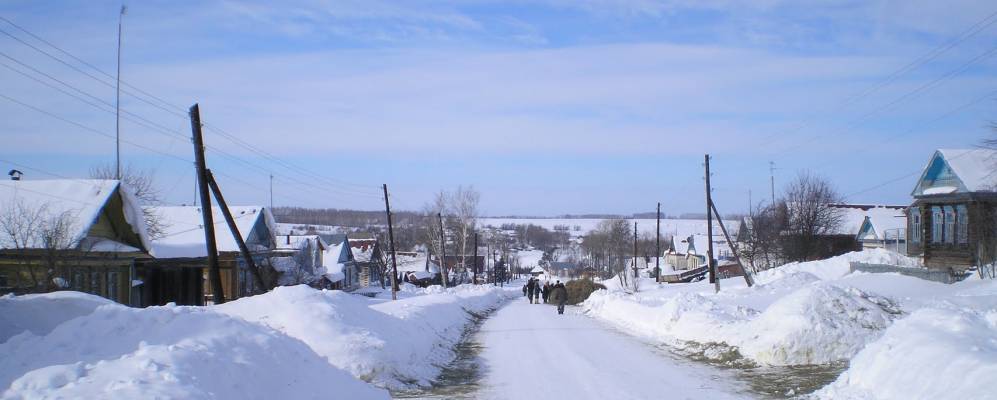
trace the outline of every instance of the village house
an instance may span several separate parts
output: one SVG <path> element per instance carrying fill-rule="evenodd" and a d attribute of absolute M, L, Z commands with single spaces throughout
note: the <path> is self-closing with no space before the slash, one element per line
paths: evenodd
<path fill-rule="evenodd" d="M 158 218 L 163 227 L 161 235 L 152 239 L 154 259 L 139 261 L 138 288 L 142 306 L 167 304 L 171 302 L 180 305 L 203 305 L 211 302 L 213 297 L 207 282 L 207 254 L 202 212 L 204 208 L 197 206 L 165 206 L 145 208 Z M 251 295 L 266 289 L 258 287 L 253 274 L 241 255 L 239 247 L 230 230 L 219 207 L 212 207 L 215 236 L 224 297 L 229 300 Z M 273 235 L 275 223 L 269 209 L 259 206 L 240 206 L 229 208 L 239 232 L 249 249 L 255 264 L 266 271 L 266 276 L 273 276 L 268 260 L 276 246 L 276 241 Z M 263 282 L 269 286 L 274 282 Z"/>
<path fill-rule="evenodd" d="M 686 282 L 703 276 L 707 271 L 705 251 L 697 250 L 697 240 L 705 243 L 707 235 L 691 235 L 683 239 L 677 236 L 673 236 L 667 242 L 667 246 L 664 252 L 663 262 L 658 277 L 658 281 L 671 283 Z"/>
<path fill-rule="evenodd" d="M 347 291 L 353 291 L 360 287 L 359 282 L 359 274 L 347 235 L 343 234 L 332 234 L 321 236 L 327 243 L 322 262 L 325 269 L 321 282 L 318 286 L 323 288 Z"/>
<path fill-rule="evenodd" d="M 364 288 L 376 286 L 382 288 L 384 287 L 385 259 L 377 239 L 372 238 L 368 239 L 348 239 L 358 272 L 359 286 Z"/>
<path fill-rule="evenodd" d="M 997 222 L 995 210 L 997 206 L 997 174 L 997 151 L 985 149 L 940 149 L 934 153 L 923 170 L 912 192 L 914 201 L 908 210 L 908 254 L 922 256 L 926 267 L 950 271 L 959 275 L 972 266 L 993 262 Z"/>
<path fill-rule="evenodd" d="M 398 277 L 400 282 L 407 282 L 420 287 L 424 287 L 441 282 L 439 265 L 435 262 L 424 252 L 396 252 Z"/>
<path fill-rule="evenodd" d="M 137 276 L 136 260 L 149 259 L 151 246 L 145 220 L 139 203 L 129 189 L 116 180 L 62 179 L 58 180 L 14 180 L 0 183 L 0 293 L 24 294 L 69 289 L 95 294 L 126 305 L 133 305 L 133 283 Z"/>
<path fill-rule="evenodd" d="M 867 210 L 857 233 L 856 239 L 863 249 L 882 248 L 906 255 L 906 229 L 907 223 L 906 206 L 876 206 Z"/>
<path fill-rule="evenodd" d="M 278 274 L 278 285 L 289 285 L 306 284 L 316 286 L 320 286 L 319 282 L 325 272 L 324 261 L 324 254 L 328 246 L 319 235 L 281 235 L 276 238 L 276 246 L 269 258 L 269 263 Z"/>

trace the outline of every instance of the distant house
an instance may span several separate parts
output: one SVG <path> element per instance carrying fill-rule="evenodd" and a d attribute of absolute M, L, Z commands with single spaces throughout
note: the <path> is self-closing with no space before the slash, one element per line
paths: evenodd
<path fill-rule="evenodd" d="M 61 179 L 57 180 L 23 180 L 0 182 L 0 293 L 27 293 L 69 289 L 95 294 L 124 304 L 133 304 L 132 283 L 137 277 L 136 261 L 150 258 L 151 244 L 141 207 L 131 191 L 117 180 Z"/>
<path fill-rule="evenodd" d="M 941 149 L 934 153 L 923 170 L 912 192 L 914 201 L 908 210 L 907 236 L 909 240 L 908 249 L 909 255 L 922 255 L 925 267 L 948 270 L 957 273 L 962 272 L 974 265 L 991 262 L 994 258 L 993 249 L 997 227 L 995 216 L 997 205 L 997 173 L 997 151 L 984 149 Z"/>
<path fill-rule="evenodd" d="M 397 268 L 401 282 L 407 282 L 421 287 L 425 287 L 440 282 L 440 270 L 439 265 L 435 262 L 424 252 L 396 252 L 397 262 Z"/>
<path fill-rule="evenodd" d="M 906 207 L 876 207 L 868 209 L 855 239 L 861 244 L 863 249 L 882 248 L 901 253 L 906 253 L 906 228 L 907 224 Z"/>
<path fill-rule="evenodd" d="M 705 251 L 697 250 L 697 241 L 706 242 L 707 235 L 691 235 L 683 239 L 674 235 L 667 243 L 660 272 L 657 278 L 659 282 L 677 283 L 682 282 L 687 282 L 701 278 L 707 271 Z"/>
<path fill-rule="evenodd" d="M 316 286 L 320 285 L 319 281 L 324 273 L 324 254 L 328 246 L 320 236 L 312 234 L 313 235 L 281 235 L 277 237 L 276 246 L 269 260 L 271 265 L 278 274 L 278 285 L 287 285 L 306 284 Z"/>
<path fill-rule="evenodd" d="M 359 274 L 359 287 L 370 287 L 372 286 L 383 287 L 385 283 L 383 279 L 385 268 L 385 257 L 380 247 L 378 240 L 373 238 L 369 239 L 348 239 Z"/>
<path fill-rule="evenodd" d="M 320 286 L 327 288 L 348 291 L 352 291 L 360 288 L 359 272 L 350 246 L 348 237 L 344 234 L 335 234 L 333 235 L 323 235 L 328 245 L 323 255 L 323 265 L 325 269 L 323 276 L 324 282 Z"/>
<path fill-rule="evenodd" d="M 162 207 L 146 207 L 147 211 L 157 216 L 163 225 L 162 234 L 152 240 L 154 259 L 139 262 L 139 289 L 142 306 L 167 304 L 171 302 L 180 305 L 203 305 L 213 300 L 207 280 L 207 255 L 202 212 L 204 208 L 197 206 L 166 206 Z M 243 259 L 238 245 L 228 227 L 220 208 L 212 207 L 215 237 L 225 299 L 230 300 L 254 294 L 258 289 L 254 276 Z M 263 268 L 268 268 L 268 258 L 277 245 L 273 234 L 275 223 L 269 210 L 261 206 L 236 206 L 229 208 L 240 234 L 250 251 L 255 264 Z"/>

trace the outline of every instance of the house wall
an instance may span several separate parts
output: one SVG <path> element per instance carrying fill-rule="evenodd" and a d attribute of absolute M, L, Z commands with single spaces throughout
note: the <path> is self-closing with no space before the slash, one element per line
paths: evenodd
<path fill-rule="evenodd" d="M 923 255 L 925 266 L 929 268 L 951 270 L 958 273 L 964 271 L 978 262 L 980 243 L 985 243 L 993 240 L 995 232 L 995 200 L 981 200 L 957 194 L 952 196 L 940 196 L 917 200 L 914 204 L 921 218 L 921 239 L 919 243 L 909 242 L 908 247 L 910 255 Z M 959 243 L 958 237 L 953 243 L 936 243 L 932 241 L 935 231 L 934 216 L 932 210 L 934 206 L 953 206 L 966 205 L 968 220 L 966 243 Z M 915 229 L 913 220 L 908 221 L 908 234 L 913 234 Z"/>
<path fill-rule="evenodd" d="M 101 256 L 93 254 L 85 254 L 72 251 L 61 251 L 55 260 L 45 257 L 35 252 L 28 254 L 14 254 L 7 251 L 0 255 L 0 294 L 11 293 L 18 294 L 37 293 L 61 290 L 74 290 L 100 296 L 124 304 L 129 304 L 130 268 L 133 257 Z M 64 288 L 56 286 L 52 280 L 55 276 L 64 279 L 69 286 Z"/>

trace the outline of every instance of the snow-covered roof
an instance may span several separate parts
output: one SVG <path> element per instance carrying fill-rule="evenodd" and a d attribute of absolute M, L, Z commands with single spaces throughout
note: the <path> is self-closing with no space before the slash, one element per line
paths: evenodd
<path fill-rule="evenodd" d="M 0 212 L 8 212 L 16 207 L 25 207 L 26 212 L 39 213 L 44 223 L 51 223 L 56 219 L 67 218 L 69 232 L 65 245 L 72 248 L 78 247 L 90 232 L 114 194 L 120 194 L 123 216 L 132 231 L 139 239 L 140 243 L 132 243 L 141 246 L 146 250 L 151 248 L 150 242 L 142 210 L 136 198 L 128 187 L 122 185 L 116 180 L 82 179 L 57 179 L 53 180 L 25 180 L 0 182 Z M 27 243 L 26 248 L 44 248 L 43 231 L 37 228 L 28 238 L 22 239 Z M 136 251 L 135 246 L 123 244 L 121 246 L 102 246 L 100 251 Z M 14 248 L 14 243 L 7 243 L 8 238 L 0 238 L 0 248 Z M 91 245 L 102 241 L 93 238 Z M 87 250 L 96 251 L 92 248 Z"/>
<path fill-rule="evenodd" d="M 405 272 L 426 271 L 427 267 L 427 255 L 424 253 L 416 253 L 416 255 L 412 255 L 396 254 L 397 264 L 397 270 L 401 272 Z M 440 270 L 438 264 L 432 261 L 429 261 L 428 266 L 430 273 L 438 273 Z M 390 254 L 389 257 L 389 264 L 390 266 Z"/>
<path fill-rule="evenodd" d="M 281 249 L 296 250 L 301 249 L 310 244 L 315 245 L 320 249 L 325 249 L 327 245 L 320 235 L 282 235 L 276 237 L 276 248 Z"/>
<path fill-rule="evenodd" d="M 944 194 L 960 191 L 967 192 L 991 192 L 997 188 L 997 150 L 985 149 L 939 149 L 933 155 L 925 167 L 912 193 L 913 196 L 923 195 Z"/>
<path fill-rule="evenodd" d="M 545 273 L 545 271 L 542 267 L 538 266 L 536 266 L 531 269 L 531 273 Z"/>
<path fill-rule="evenodd" d="M 205 257 L 207 254 L 204 241 L 205 236 L 203 227 L 202 208 L 198 206 L 164 206 L 148 208 L 158 216 L 164 227 L 162 236 L 153 240 L 154 256 L 158 258 L 186 258 Z M 229 207 L 243 240 L 248 242 L 254 227 L 260 222 L 265 223 L 271 233 L 274 221 L 270 211 L 260 206 L 233 206 Z M 216 244 L 219 252 L 236 252 L 240 250 L 228 227 L 221 210 L 217 207 L 212 207 Z"/>
<path fill-rule="evenodd" d="M 355 262 L 366 263 L 371 261 L 374 255 L 374 251 L 377 244 L 377 239 L 348 239 Z"/>
<path fill-rule="evenodd" d="M 906 215 L 903 211 L 891 208 L 877 207 L 867 211 L 865 220 L 858 234 L 858 240 L 873 240 L 896 239 L 899 235 L 902 239 L 907 225 Z"/>

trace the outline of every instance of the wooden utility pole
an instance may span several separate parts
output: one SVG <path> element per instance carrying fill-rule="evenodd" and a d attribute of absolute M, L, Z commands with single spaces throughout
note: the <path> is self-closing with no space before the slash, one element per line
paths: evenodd
<path fill-rule="evenodd" d="M 217 305 L 225 302 L 214 232 L 213 212 L 210 199 L 203 142 L 198 104 L 194 104 L 190 109 L 190 118 L 191 122 L 198 183 L 198 190 L 201 203 L 203 226 L 205 237 L 208 268 L 213 301 Z"/>
<path fill-rule="evenodd" d="M 636 289 L 637 285 L 636 279 L 638 278 L 637 260 L 638 252 L 637 246 L 638 242 L 638 236 L 637 232 L 638 224 L 635 220 L 634 224 L 634 228 L 633 235 L 634 233 L 633 248 L 633 273 L 635 281 L 634 282 L 634 286 Z"/>
<path fill-rule="evenodd" d="M 392 260 L 392 274 L 391 278 L 392 294 L 392 300 L 397 300 L 398 283 L 397 282 L 397 271 L 396 254 L 393 237 L 393 231 L 392 218 L 390 208 L 388 192 L 386 184 L 383 184 L 383 188 L 385 203 L 388 226 L 389 234 L 389 241 Z"/>
<path fill-rule="evenodd" d="M 746 283 L 748 287 L 753 286 L 754 282 L 748 270 L 746 269 L 741 261 L 736 244 L 731 239 L 721 218 L 721 214 L 716 210 L 715 204 L 711 203 L 712 209 L 714 213 L 717 217 L 723 234 L 729 246 L 738 265 L 741 269 Z"/>
<path fill-rule="evenodd" d="M 710 282 L 714 284 L 716 292 L 719 292 L 719 279 L 717 275 L 716 266 L 713 255 L 712 230 L 712 202 L 710 177 L 710 157 L 707 153 L 705 156 L 705 173 L 706 195 L 707 221 L 707 239 L 708 243 L 707 258 L 707 262 Z"/>
<path fill-rule="evenodd" d="M 265 283 L 261 272 L 252 257 L 251 253 L 242 236 L 229 209 L 220 189 L 210 169 L 206 169 L 205 174 L 207 175 L 208 183 L 213 194 L 225 219 L 229 229 L 235 240 L 239 248 L 247 267 L 252 273 L 255 279 L 257 289 L 257 293 L 264 292 L 270 289 Z"/>
<path fill-rule="evenodd" d="M 440 226 L 441 253 L 440 265 L 442 284 L 443 288 L 446 288 L 448 284 L 448 275 L 446 271 L 446 266 L 445 239 L 445 230 L 441 213 L 438 213 L 438 218 Z"/>
<path fill-rule="evenodd" d="M 477 258 L 478 254 L 478 233 L 474 232 L 474 242 L 473 265 L 473 284 L 477 285 L 478 284 L 477 280 L 478 268 Z"/>
<path fill-rule="evenodd" d="M 660 258 L 662 254 L 660 248 L 660 202 L 657 203 L 656 226 L 656 249 L 655 278 L 656 282 L 659 282 L 660 274 Z"/>

